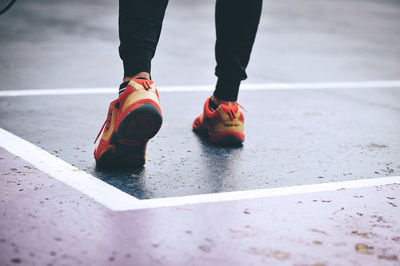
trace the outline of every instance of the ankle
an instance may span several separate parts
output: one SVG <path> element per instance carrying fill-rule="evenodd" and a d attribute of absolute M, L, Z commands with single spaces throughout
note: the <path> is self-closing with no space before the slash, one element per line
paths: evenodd
<path fill-rule="evenodd" d="M 213 95 L 212 97 L 211 95 L 211 100 L 214 104 L 218 106 L 218 105 L 223 104 L 229 106 L 233 106 L 237 104 L 237 101 L 228 101 L 222 100 L 217 97 Z"/>
<path fill-rule="evenodd" d="M 140 78 L 144 78 L 148 80 L 150 80 L 150 74 L 147 72 L 142 72 L 138 73 L 132 76 L 124 77 L 123 82 L 126 82 L 132 80 L 130 79 Z"/>

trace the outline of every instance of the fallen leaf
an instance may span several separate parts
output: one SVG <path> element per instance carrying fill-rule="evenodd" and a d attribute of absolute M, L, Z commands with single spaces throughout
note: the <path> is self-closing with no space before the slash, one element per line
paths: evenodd
<path fill-rule="evenodd" d="M 290 253 L 280 252 L 281 251 L 276 251 L 274 254 L 275 258 L 280 259 L 285 259 L 289 257 L 290 257 Z"/>
<path fill-rule="evenodd" d="M 398 259 L 396 255 L 379 255 L 378 257 L 379 259 L 383 259 L 393 261 L 397 261 Z"/>
<path fill-rule="evenodd" d="M 370 254 L 372 249 L 373 249 L 373 247 L 365 245 L 366 244 L 358 243 L 360 244 L 356 244 L 355 248 L 358 253 L 365 254 Z"/>

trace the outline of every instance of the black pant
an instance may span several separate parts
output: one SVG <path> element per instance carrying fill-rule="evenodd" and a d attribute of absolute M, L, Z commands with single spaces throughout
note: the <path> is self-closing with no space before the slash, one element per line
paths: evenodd
<path fill-rule="evenodd" d="M 214 95 L 220 99 L 228 101 L 236 101 L 237 99 L 240 82 L 247 78 L 246 71 L 259 22 L 262 5 L 262 0 L 216 0 L 216 10 L 215 14 L 216 28 L 216 34 L 217 38 L 215 48 L 215 53 L 217 64 L 215 72 L 218 79 Z M 124 69 L 124 77 L 131 76 L 140 72 L 151 72 L 151 60 L 155 53 L 161 30 L 163 20 L 168 0 L 119 0 L 120 5 L 119 10 L 119 32 L 121 44 L 119 48 L 120 56 L 123 61 Z"/>

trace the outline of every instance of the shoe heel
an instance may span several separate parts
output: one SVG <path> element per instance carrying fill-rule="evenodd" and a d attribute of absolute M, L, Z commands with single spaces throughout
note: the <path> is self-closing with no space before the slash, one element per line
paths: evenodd
<path fill-rule="evenodd" d="M 143 166 L 145 162 L 145 157 L 146 143 L 145 143 L 138 146 L 116 145 L 106 151 L 96 162 L 97 167 L 102 168 L 135 168 Z"/>
<path fill-rule="evenodd" d="M 159 111 L 154 104 L 150 103 L 145 103 L 137 108 L 127 115 L 121 123 L 118 130 L 118 135 L 120 140 L 126 140 L 127 144 L 130 141 L 138 141 L 143 142 L 147 141 L 155 136 L 158 132 L 161 127 L 162 123 L 162 117 Z"/>

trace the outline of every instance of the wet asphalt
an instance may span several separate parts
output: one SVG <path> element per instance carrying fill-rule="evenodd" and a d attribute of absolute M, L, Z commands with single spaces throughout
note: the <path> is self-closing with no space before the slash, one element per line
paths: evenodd
<path fill-rule="evenodd" d="M 211 84 L 215 82 L 213 49 L 214 41 L 213 9 L 215 1 L 171 1 L 167 11 L 160 43 L 153 65 L 153 78 L 161 88 L 160 94 L 164 115 L 164 124 L 160 132 L 148 145 L 148 162 L 144 168 L 131 171 L 102 171 L 95 168 L 92 152 L 94 148 L 93 141 L 105 118 L 108 104 L 115 96 L 109 95 L 52 96 L 0 98 L 0 126 L 34 143 L 62 159 L 139 198 L 154 198 L 337 181 L 396 175 L 400 174 L 400 92 L 398 88 L 386 89 L 271 91 L 242 91 L 239 100 L 246 109 L 246 142 L 242 148 L 222 148 L 209 145 L 206 140 L 198 137 L 191 131 L 191 122 L 201 112 L 204 99 L 212 92 L 162 92 L 162 85 L 184 85 Z M 400 5 L 398 1 L 352 1 L 340 2 L 310 0 L 300 4 L 287 0 L 276 2 L 265 2 L 259 31 L 248 70 L 249 83 L 276 81 L 293 82 L 305 81 L 384 80 L 400 79 Z M 121 79 L 122 67 L 118 56 L 117 5 L 108 1 L 17 1 L 14 7 L 0 17 L 0 90 L 24 89 L 98 87 L 117 87 Z"/>
<path fill-rule="evenodd" d="M 364 89 L 342 90 L 258 91 L 246 91 L 241 93 L 242 103 L 245 107 L 246 141 L 241 148 L 223 148 L 210 145 L 206 139 L 198 136 L 191 131 L 191 122 L 202 110 L 203 99 L 208 96 L 208 92 L 160 92 L 163 109 L 164 122 L 159 134 L 148 143 L 147 162 L 144 168 L 126 171 L 107 171 L 96 169 L 93 154 L 95 137 L 106 115 L 105 105 L 112 99 L 112 95 L 47 96 L 0 98 L 0 104 L 2 127 L 31 142 L 74 165 L 139 198 L 154 198 L 286 186 L 400 175 L 400 108 L 397 104 L 400 100 L 400 89 Z M 186 100 L 175 104 L 182 96 Z"/>
<path fill-rule="evenodd" d="M 264 1 L 263 11 L 258 34 L 248 69 L 248 83 L 272 81 L 296 82 L 301 81 L 326 81 L 400 79 L 400 3 L 396 0 L 354 0 L 344 1 L 310 0 L 299 2 L 292 0 L 281 1 Z M 122 78 L 122 66 L 118 54 L 118 2 L 103 0 L 18 0 L 12 8 L 0 17 L 0 90 L 9 89 L 67 88 L 72 87 L 117 87 Z M 168 6 L 158 49 L 153 64 L 153 76 L 159 85 L 185 85 L 211 84 L 215 82 L 214 71 L 214 43 L 215 39 L 214 20 L 214 0 L 172 0 Z"/>

